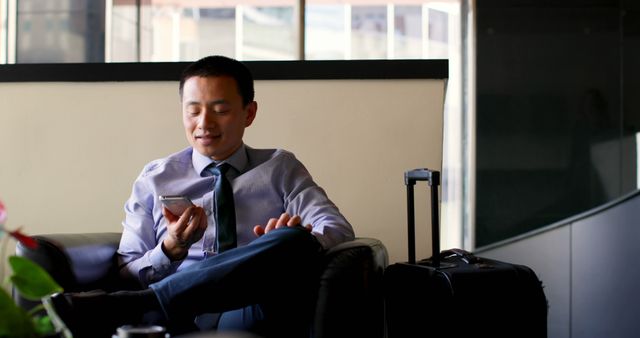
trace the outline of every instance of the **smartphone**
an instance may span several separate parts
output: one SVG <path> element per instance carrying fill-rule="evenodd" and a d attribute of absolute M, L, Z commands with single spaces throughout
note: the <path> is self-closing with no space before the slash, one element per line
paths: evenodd
<path fill-rule="evenodd" d="M 179 216 L 189 207 L 194 205 L 188 197 L 180 195 L 160 195 L 159 199 L 168 210 L 174 215 Z"/>

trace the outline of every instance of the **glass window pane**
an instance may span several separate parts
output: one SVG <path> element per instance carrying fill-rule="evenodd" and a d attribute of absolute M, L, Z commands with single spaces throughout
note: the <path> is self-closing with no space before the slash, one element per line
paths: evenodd
<path fill-rule="evenodd" d="M 111 18 L 111 38 L 110 45 L 111 51 L 110 60 L 113 62 L 133 62 L 138 61 L 137 50 L 137 9 L 135 3 L 121 0 L 113 2 Z"/>
<path fill-rule="evenodd" d="M 386 6 L 352 6 L 351 11 L 351 59 L 387 59 L 387 10 Z"/>
<path fill-rule="evenodd" d="M 76 62 L 104 62 L 104 0 L 89 1 L 85 0 L 72 0 L 64 2 L 54 1 L 21 0 L 17 2 L 17 39 L 16 62 L 21 63 Z"/>
<path fill-rule="evenodd" d="M 394 58 L 406 59 L 413 58 L 422 58 L 422 6 L 416 5 L 418 6 L 396 6 L 394 9 L 394 40 Z"/>
<path fill-rule="evenodd" d="M 296 58 L 297 42 L 294 17 L 294 0 L 262 1 L 259 6 L 246 5 L 257 1 L 191 2 L 183 4 L 174 1 L 158 0 L 145 0 L 141 9 L 140 38 L 140 61 L 187 61 L 213 54 L 225 55 L 243 60 L 279 60 Z M 114 6 L 113 10 L 111 47 L 113 61 L 133 59 L 137 51 L 134 47 L 137 29 L 135 17 L 136 12 L 126 7 L 131 6 L 130 1 L 121 0 L 122 5 Z"/>
<path fill-rule="evenodd" d="M 449 15 L 447 12 L 431 8 L 428 8 L 428 58 L 447 58 L 448 54 L 449 31 L 448 27 Z"/>
<path fill-rule="evenodd" d="M 0 64 L 4 64 L 7 63 L 7 24 L 8 20 L 7 15 L 7 0 L 0 0 Z"/>
<path fill-rule="evenodd" d="M 324 5 L 320 4 L 316 5 L 309 4 L 306 8 L 305 19 L 306 26 L 305 37 L 306 41 L 305 50 L 305 55 L 306 59 L 314 60 L 323 59 L 344 59 L 346 55 L 345 48 L 347 45 L 347 34 L 345 21 L 346 10 L 345 5 Z"/>
<path fill-rule="evenodd" d="M 250 6 L 243 6 L 243 12 L 242 59 L 247 60 L 289 60 L 296 59 L 296 38 L 294 18 L 294 10 L 293 6 L 258 7 Z"/>
<path fill-rule="evenodd" d="M 193 21 L 191 23 L 191 28 L 198 30 L 197 38 L 188 41 L 184 41 L 181 47 L 182 53 L 189 59 L 195 60 L 205 55 L 214 54 L 234 56 L 235 52 L 236 43 L 235 39 L 236 35 L 236 28 L 235 24 L 236 8 L 220 7 L 222 8 L 200 8 L 194 15 Z"/>
<path fill-rule="evenodd" d="M 236 12 L 235 7 L 224 7 L 204 2 L 204 6 L 199 7 L 186 5 L 166 4 L 162 1 L 155 1 L 143 5 L 141 9 L 140 38 L 140 60 L 144 62 L 191 61 L 208 55 L 217 54 L 235 57 L 235 48 L 236 26 L 235 22 Z M 128 27 L 121 29 L 133 31 L 127 36 L 130 40 L 135 38 L 135 26 L 122 23 Z M 131 45 L 135 46 L 135 41 L 131 41 Z M 114 36 L 113 44 L 117 43 Z"/>
<path fill-rule="evenodd" d="M 208 55 L 217 54 L 236 58 L 235 49 L 236 26 L 235 22 L 236 12 L 235 7 L 221 7 L 206 3 L 202 7 L 170 5 L 157 5 L 153 3 L 142 7 L 141 47 L 142 61 L 191 61 Z"/>

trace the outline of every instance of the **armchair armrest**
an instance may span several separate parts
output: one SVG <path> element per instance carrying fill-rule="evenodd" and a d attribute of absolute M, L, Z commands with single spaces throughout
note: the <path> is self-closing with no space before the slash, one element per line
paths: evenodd
<path fill-rule="evenodd" d="M 313 329 L 315 338 L 330 337 L 384 337 L 384 302 L 382 290 L 382 274 L 388 263 L 388 253 L 382 242 L 373 238 L 357 238 L 352 241 L 342 243 L 328 250 L 325 257 L 325 266 L 321 274 Z"/>
<path fill-rule="evenodd" d="M 121 235 L 120 233 L 74 233 L 72 234 L 49 234 L 32 236 L 38 243 L 37 249 L 30 249 L 18 243 L 16 247 L 16 255 L 28 258 L 37 263 L 42 267 L 68 292 L 85 291 L 93 289 L 100 289 L 111 290 L 123 286 L 117 279 L 117 263 L 115 254 L 118 247 Z M 31 307 L 31 303 L 21 298 L 18 294 L 14 292 L 14 297 L 19 304 L 26 308 Z"/>

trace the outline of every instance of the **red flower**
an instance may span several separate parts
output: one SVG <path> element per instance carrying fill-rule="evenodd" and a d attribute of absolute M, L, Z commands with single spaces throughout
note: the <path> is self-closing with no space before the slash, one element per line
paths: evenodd
<path fill-rule="evenodd" d="M 6 208 L 0 200 L 0 235 L 3 231 L 8 233 L 8 234 L 28 248 L 34 249 L 38 247 L 38 243 L 31 237 L 24 234 L 18 229 L 11 231 L 7 231 L 3 225 L 7 218 Z"/>
<path fill-rule="evenodd" d="M 12 231 L 8 231 L 8 234 L 15 238 L 18 241 L 28 248 L 35 249 L 38 247 L 38 243 L 31 237 L 24 234 L 20 232 L 20 229 L 19 229 Z"/>
<path fill-rule="evenodd" d="M 4 224 L 6 220 L 7 216 L 6 208 L 5 207 L 1 200 L 0 202 L 0 225 Z"/>

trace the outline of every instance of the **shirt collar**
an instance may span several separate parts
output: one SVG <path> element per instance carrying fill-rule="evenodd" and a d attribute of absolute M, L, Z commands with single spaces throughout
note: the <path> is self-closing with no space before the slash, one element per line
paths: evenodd
<path fill-rule="evenodd" d="M 242 144 L 230 157 L 225 160 L 221 161 L 215 161 L 212 159 L 199 153 L 197 150 L 193 149 L 192 154 L 192 160 L 193 166 L 197 173 L 201 176 L 207 176 L 202 173 L 207 167 L 213 163 L 227 163 L 241 174 L 248 163 L 248 159 L 245 144 Z"/>

